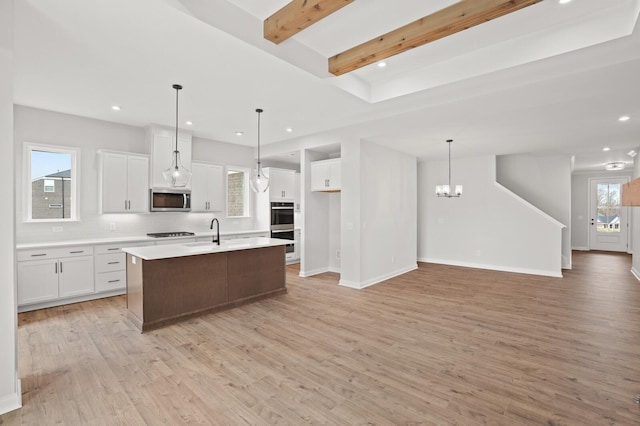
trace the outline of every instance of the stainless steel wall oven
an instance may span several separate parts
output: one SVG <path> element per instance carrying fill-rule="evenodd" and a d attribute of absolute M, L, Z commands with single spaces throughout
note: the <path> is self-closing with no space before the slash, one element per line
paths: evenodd
<path fill-rule="evenodd" d="M 275 238 L 291 240 L 291 244 L 286 244 L 286 253 L 293 253 L 295 249 L 294 242 L 295 238 L 294 231 L 294 203 L 290 202 L 271 202 L 271 237 Z"/>

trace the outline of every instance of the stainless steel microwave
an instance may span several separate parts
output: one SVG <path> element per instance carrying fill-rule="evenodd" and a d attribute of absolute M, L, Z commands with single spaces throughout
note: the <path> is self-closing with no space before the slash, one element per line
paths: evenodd
<path fill-rule="evenodd" d="M 163 188 L 152 188 L 150 191 L 150 211 L 155 212 L 187 212 L 191 210 L 191 192 L 189 189 Z"/>

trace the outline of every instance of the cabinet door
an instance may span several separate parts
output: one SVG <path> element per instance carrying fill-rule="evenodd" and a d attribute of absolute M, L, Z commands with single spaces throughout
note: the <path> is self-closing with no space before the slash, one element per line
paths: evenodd
<path fill-rule="evenodd" d="M 57 299 L 58 297 L 58 263 L 57 259 L 48 259 L 44 260 L 23 262 L 18 262 L 17 269 L 17 297 L 18 305 L 24 305 Z"/>
<path fill-rule="evenodd" d="M 102 159 L 102 213 L 118 213 L 127 211 L 127 202 L 128 198 L 127 191 L 127 156 L 123 154 L 111 153 L 104 153 Z"/>
<path fill-rule="evenodd" d="M 173 153 L 175 149 L 175 133 L 166 129 L 154 129 L 152 134 L 151 159 L 151 165 L 152 169 L 151 176 L 152 187 L 170 187 L 164 179 L 162 172 L 171 166 L 173 157 Z M 191 152 L 191 147 L 192 139 L 191 134 L 179 133 L 178 138 L 178 149 L 183 166 L 190 170 L 192 169 Z"/>
<path fill-rule="evenodd" d="M 222 211 L 224 208 L 223 183 L 223 167 L 219 165 L 207 164 L 194 162 L 192 165 L 192 172 L 193 172 L 191 185 L 192 191 L 191 203 L 193 212 L 205 212 Z"/>
<path fill-rule="evenodd" d="M 209 165 L 207 176 L 209 199 L 209 211 L 224 211 L 225 204 L 224 195 L 224 175 L 223 167 L 219 165 Z"/>
<path fill-rule="evenodd" d="M 192 178 L 191 182 L 192 186 L 191 201 L 191 212 L 202 212 L 207 211 L 210 200 L 208 198 L 208 194 L 207 175 L 208 167 L 206 164 L 198 163 L 192 163 Z"/>
<path fill-rule="evenodd" d="M 330 162 L 327 164 L 328 168 L 327 172 L 328 178 L 328 189 L 333 190 L 337 190 L 341 189 L 341 162 L 339 159 Z"/>
<path fill-rule="evenodd" d="M 291 170 L 269 169 L 269 173 L 270 183 L 269 185 L 270 201 L 291 201 L 294 199 L 295 171 Z"/>
<path fill-rule="evenodd" d="M 127 178 L 128 212 L 149 212 L 149 187 L 148 183 L 149 167 L 149 158 L 140 156 L 129 156 L 127 166 Z"/>
<path fill-rule="evenodd" d="M 94 293 L 94 279 L 93 256 L 83 256 L 81 257 L 70 257 L 59 260 L 59 296 L 62 298 Z"/>
<path fill-rule="evenodd" d="M 154 133 L 152 137 L 152 158 L 151 156 L 152 168 L 151 177 L 152 187 L 169 187 L 162 174 L 163 171 L 170 167 L 172 159 L 172 154 L 174 150 L 173 138 L 169 132 L 162 132 L 160 133 Z"/>
<path fill-rule="evenodd" d="M 327 184 L 328 169 L 326 163 L 311 163 L 311 191 L 322 191 L 326 190 Z"/>

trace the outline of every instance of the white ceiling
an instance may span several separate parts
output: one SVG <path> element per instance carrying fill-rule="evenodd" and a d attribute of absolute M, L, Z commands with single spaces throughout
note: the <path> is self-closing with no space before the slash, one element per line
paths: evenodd
<path fill-rule="evenodd" d="M 607 161 L 632 161 L 625 153 L 640 146 L 640 31 L 634 29 L 640 8 L 640 0 L 577 0 L 565 5 L 549 0 L 389 59 L 387 67 L 369 66 L 340 77 L 332 77 L 326 70 L 327 57 L 456 2 L 451 0 L 389 2 L 382 0 L 358 0 L 278 46 L 261 38 L 262 20 L 286 4 L 288 0 L 65 0 L 23 0 L 15 2 L 15 103 L 138 126 L 154 123 L 175 125 L 173 82 L 185 86 L 180 96 L 181 123 L 191 119 L 195 135 L 222 141 L 254 146 L 256 141 L 256 107 L 264 108 L 261 135 L 265 154 L 278 158 L 300 143 L 306 146 L 334 144 L 349 138 L 361 138 L 415 155 L 421 159 L 443 158 L 446 154 L 445 139 L 454 138 L 453 156 L 524 153 L 575 155 L 576 169 L 600 169 Z M 633 118 L 622 124 L 616 119 L 626 113 Z M 122 111 L 111 111 L 113 104 L 121 105 Z M 603 154 L 602 146 L 610 146 L 612 150 Z M 241 138 L 234 135 L 237 130 L 245 132 Z"/>

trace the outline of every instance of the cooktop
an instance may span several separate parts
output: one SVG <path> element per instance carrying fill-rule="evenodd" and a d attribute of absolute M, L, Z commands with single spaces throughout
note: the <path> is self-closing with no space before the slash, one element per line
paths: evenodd
<path fill-rule="evenodd" d="M 174 237 L 187 236 L 191 236 L 196 235 L 192 232 L 189 232 L 180 231 L 176 232 L 169 232 L 151 233 L 147 233 L 147 236 L 155 238 Z"/>

